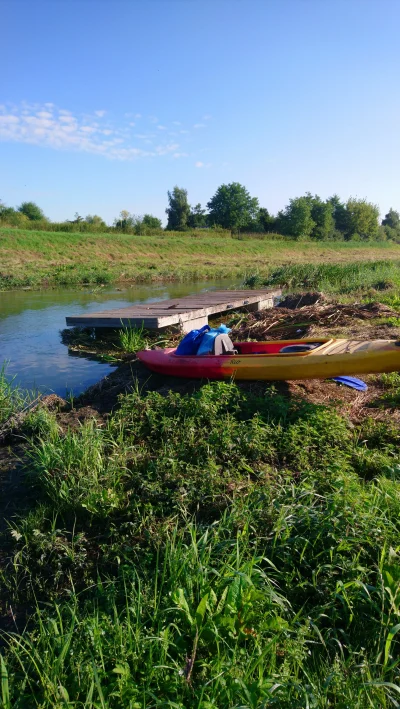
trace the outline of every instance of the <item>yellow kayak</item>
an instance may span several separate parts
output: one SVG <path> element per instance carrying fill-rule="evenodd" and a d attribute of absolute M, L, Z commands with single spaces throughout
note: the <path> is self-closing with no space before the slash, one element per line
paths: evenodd
<path fill-rule="evenodd" d="M 188 378 L 255 380 L 278 380 L 324 378 L 347 375 L 387 372 L 400 370 L 400 342 L 387 340 L 358 341 L 357 339 L 310 339 L 261 342 L 243 342 L 233 343 L 237 354 L 177 355 L 175 349 L 145 350 L 138 353 L 138 358 L 151 370 L 159 373 Z"/>

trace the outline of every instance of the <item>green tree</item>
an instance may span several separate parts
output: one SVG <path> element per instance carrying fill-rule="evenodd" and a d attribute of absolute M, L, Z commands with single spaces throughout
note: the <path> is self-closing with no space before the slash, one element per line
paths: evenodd
<path fill-rule="evenodd" d="M 105 222 L 100 216 L 96 215 L 90 215 L 90 214 L 86 216 L 84 221 L 89 224 L 96 226 L 102 227 L 104 226 L 105 228 L 106 224 Z"/>
<path fill-rule="evenodd" d="M 289 203 L 283 211 L 279 212 L 278 219 L 279 230 L 285 235 L 290 236 L 297 239 L 309 239 L 317 223 L 312 219 L 312 202 L 308 196 L 290 199 Z"/>
<path fill-rule="evenodd" d="M 400 217 L 399 213 L 391 208 L 390 208 L 389 212 L 385 215 L 385 217 L 382 221 L 382 226 L 387 226 L 393 229 L 400 229 Z"/>
<path fill-rule="evenodd" d="M 145 227 L 149 229 L 162 229 L 162 223 L 160 219 L 156 217 L 149 214 L 145 214 L 141 220 L 141 224 Z"/>
<path fill-rule="evenodd" d="M 311 198 L 311 217 L 315 224 L 311 236 L 314 240 L 327 240 L 332 237 L 335 227 L 334 217 L 333 215 L 334 209 L 332 204 L 328 201 L 324 201 L 317 195 Z"/>
<path fill-rule="evenodd" d="M 259 211 L 259 204 L 257 198 L 252 198 L 246 188 L 240 184 L 235 182 L 225 185 L 221 185 L 213 197 L 207 204 L 209 211 L 209 221 L 211 225 L 217 225 L 234 231 L 238 231 L 256 219 Z"/>
<path fill-rule="evenodd" d="M 18 226 L 22 227 L 29 222 L 28 217 L 20 212 L 11 207 L 7 207 L 3 202 L 0 202 L 0 221 L 6 224 L 14 226 Z"/>
<path fill-rule="evenodd" d="M 32 202 L 23 202 L 16 210 L 25 215 L 29 220 L 33 221 L 46 220 L 46 218 L 42 210 L 36 203 Z"/>
<path fill-rule="evenodd" d="M 260 208 L 258 213 L 257 220 L 260 226 L 261 230 L 265 232 L 269 232 L 273 231 L 276 225 L 276 220 L 273 216 L 269 214 L 268 210 L 265 208 Z"/>
<path fill-rule="evenodd" d="M 335 194 L 326 201 L 331 204 L 333 208 L 333 215 L 335 230 L 345 236 L 349 233 L 349 215 L 347 211 L 346 206 L 341 200 L 339 196 Z"/>
<path fill-rule="evenodd" d="M 114 226 L 119 229 L 133 229 L 135 225 L 136 221 L 134 216 L 127 210 L 121 210 L 120 214 L 118 218 L 114 220 Z"/>
<path fill-rule="evenodd" d="M 196 206 L 191 208 L 190 213 L 188 219 L 188 226 L 193 229 L 200 228 L 207 226 L 206 210 L 202 208 L 200 202 Z"/>
<path fill-rule="evenodd" d="M 378 221 L 379 215 L 379 210 L 377 206 L 369 202 L 365 199 L 359 199 L 351 198 L 346 202 L 346 207 L 348 222 L 348 227 L 347 238 L 351 238 L 353 234 L 359 234 L 361 240 L 366 240 L 373 239 L 377 237 L 379 229 L 379 225 Z"/>
<path fill-rule="evenodd" d="M 166 213 L 168 216 L 167 230 L 185 231 L 188 227 L 188 222 L 190 214 L 190 207 L 188 200 L 187 190 L 175 186 L 172 192 L 168 191 L 168 195 L 169 205 L 166 209 Z"/>

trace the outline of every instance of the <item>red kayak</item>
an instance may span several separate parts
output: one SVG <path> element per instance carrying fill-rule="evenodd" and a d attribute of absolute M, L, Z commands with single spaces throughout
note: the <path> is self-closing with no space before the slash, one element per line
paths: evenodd
<path fill-rule="evenodd" d="M 162 374 L 190 378 L 254 380 L 279 380 L 325 378 L 366 373 L 396 371 L 400 370 L 400 342 L 385 340 L 364 341 L 322 338 L 312 339 L 260 342 L 250 342 L 232 343 L 236 353 L 196 355 L 177 355 L 174 348 L 154 350 L 143 350 L 136 355 L 151 370 Z"/>

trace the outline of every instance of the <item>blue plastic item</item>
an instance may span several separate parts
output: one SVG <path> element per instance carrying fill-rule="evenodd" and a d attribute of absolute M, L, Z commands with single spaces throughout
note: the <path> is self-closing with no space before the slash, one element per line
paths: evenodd
<path fill-rule="evenodd" d="M 195 355 L 202 339 L 204 335 L 207 331 L 211 329 L 209 325 L 205 325 L 201 328 L 192 330 L 188 333 L 184 337 L 179 344 L 176 350 L 175 354 L 180 355 Z"/>
<path fill-rule="evenodd" d="M 210 354 L 213 349 L 213 344 L 215 337 L 220 334 L 228 334 L 231 330 L 223 324 L 216 328 L 211 328 L 203 335 L 200 343 L 197 350 L 197 355 L 201 355 Z"/>
<path fill-rule="evenodd" d="M 342 384 L 360 391 L 366 391 L 368 388 L 367 384 L 358 378 L 346 376 L 338 376 L 332 378 L 332 381 Z"/>

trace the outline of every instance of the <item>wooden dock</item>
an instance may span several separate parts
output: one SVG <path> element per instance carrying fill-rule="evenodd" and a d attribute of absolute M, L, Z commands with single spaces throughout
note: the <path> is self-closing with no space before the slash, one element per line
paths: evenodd
<path fill-rule="evenodd" d="M 67 326 L 75 326 L 101 328 L 118 328 L 122 326 L 142 326 L 147 329 L 158 329 L 173 326 L 179 326 L 184 333 L 208 323 L 208 316 L 224 313 L 235 309 L 242 308 L 249 310 L 260 310 L 273 307 L 275 298 L 281 295 L 281 289 L 269 290 L 258 290 L 210 291 L 180 298 L 173 299 L 139 305 L 134 305 L 119 309 L 66 317 Z"/>

